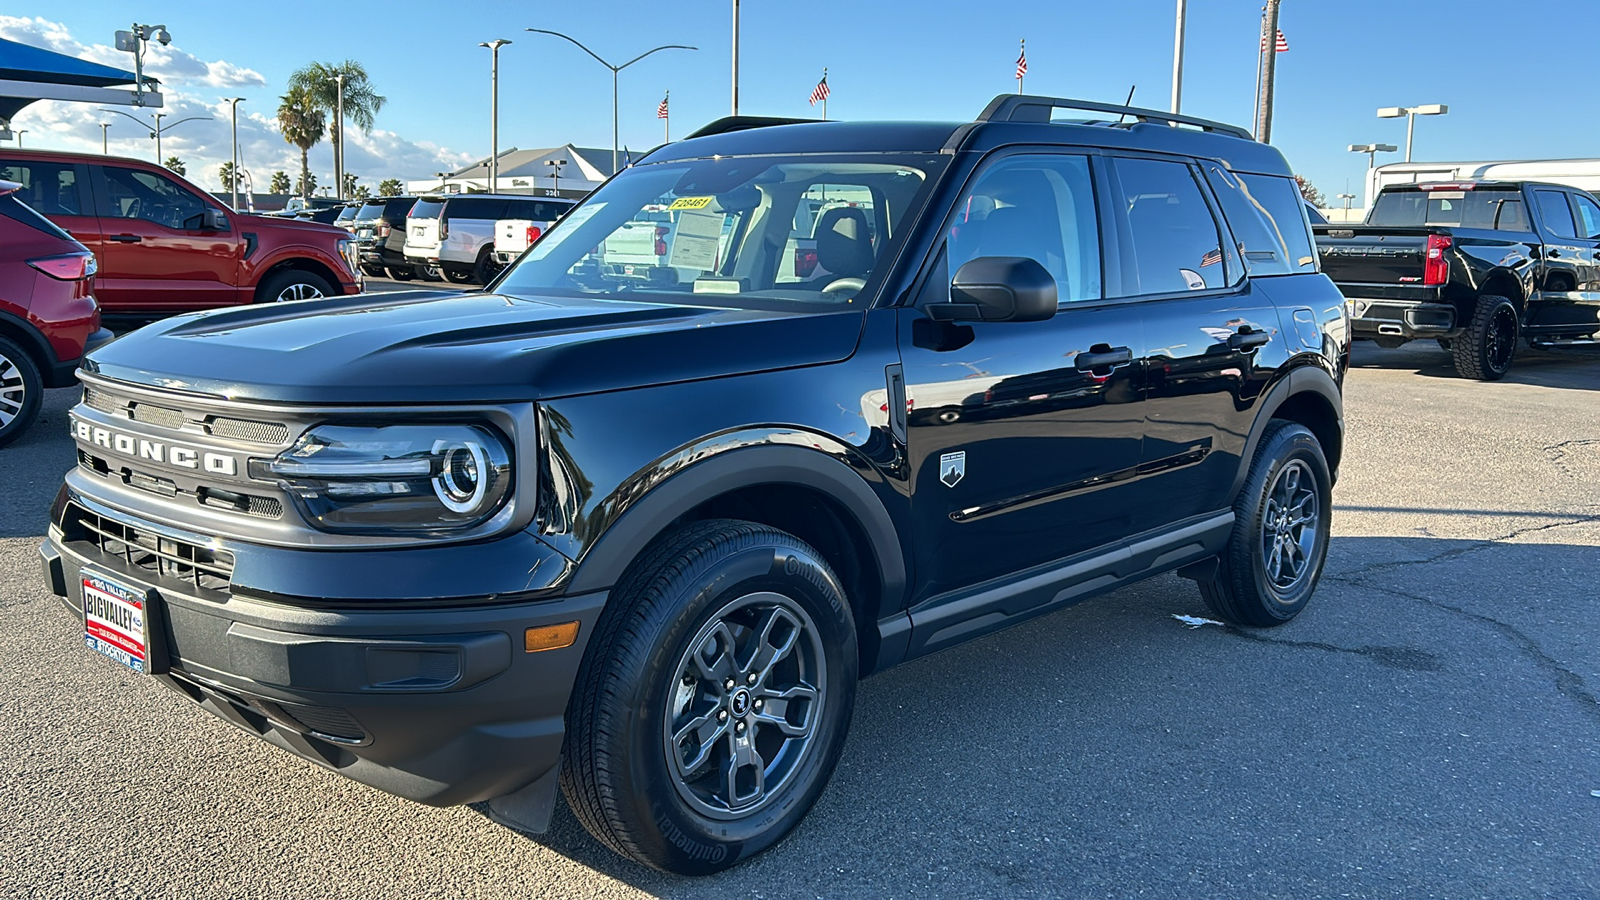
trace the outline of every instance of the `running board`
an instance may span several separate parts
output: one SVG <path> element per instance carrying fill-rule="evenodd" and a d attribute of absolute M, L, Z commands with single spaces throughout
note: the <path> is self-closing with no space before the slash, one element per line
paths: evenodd
<path fill-rule="evenodd" d="M 919 657 L 1098 595 L 1154 575 L 1188 566 L 1220 554 L 1227 545 L 1234 523 L 1234 513 L 1230 510 L 1194 517 L 1169 528 L 1137 536 L 996 581 L 930 598 L 909 611 L 910 635 L 902 661 Z"/>

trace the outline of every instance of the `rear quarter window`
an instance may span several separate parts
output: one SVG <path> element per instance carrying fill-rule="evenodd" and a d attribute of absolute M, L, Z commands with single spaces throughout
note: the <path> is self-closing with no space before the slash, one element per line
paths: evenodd
<path fill-rule="evenodd" d="M 445 202 L 441 200 L 418 199 L 409 211 L 408 216 L 412 218 L 427 219 L 435 219 L 440 217 L 445 208 Z"/>
<path fill-rule="evenodd" d="M 1311 273 L 1317 271 L 1317 256 L 1304 209 L 1304 201 L 1295 180 L 1287 177 L 1247 174 L 1238 176 L 1242 187 L 1249 195 L 1254 205 L 1265 218 L 1277 240 L 1281 241 L 1286 255 L 1285 261 L 1289 273 Z"/>
<path fill-rule="evenodd" d="M 448 220 L 486 220 L 491 221 L 504 218 L 507 205 L 506 201 L 498 199 L 464 197 L 451 199 L 445 203 L 444 218 Z"/>

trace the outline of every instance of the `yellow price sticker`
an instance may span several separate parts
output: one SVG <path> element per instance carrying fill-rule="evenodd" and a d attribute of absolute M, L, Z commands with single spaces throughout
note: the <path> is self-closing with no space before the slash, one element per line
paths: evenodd
<path fill-rule="evenodd" d="M 670 210 L 697 210 L 704 209 L 710 205 L 714 198 L 710 196 L 702 196 L 698 197 L 682 197 L 675 200 L 668 208 Z"/>

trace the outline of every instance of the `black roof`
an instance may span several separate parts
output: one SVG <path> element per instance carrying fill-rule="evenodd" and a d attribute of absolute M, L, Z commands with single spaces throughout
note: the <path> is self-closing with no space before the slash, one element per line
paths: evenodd
<path fill-rule="evenodd" d="M 719 120 L 686 139 L 657 148 L 639 162 L 647 163 L 726 156 L 806 153 L 982 152 L 1009 145 L 1034 144 L 1116 148 L 1217 159 L 1235 171 L 1286 176 L 1292 173 L 1279 150 L 1251 139 L 1245 130 L 1206 120 L 1132 107 L 1022 95 L 1000 95 L 975 122 L 829 122 L 741 117 Z M 1101 114 L 1071 121 L 1049 121 L 1054 109 L 1070 109 Z"/>

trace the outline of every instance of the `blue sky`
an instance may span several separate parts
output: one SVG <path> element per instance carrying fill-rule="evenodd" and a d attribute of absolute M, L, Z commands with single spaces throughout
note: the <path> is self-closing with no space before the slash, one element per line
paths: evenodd
<path fill-rule="evenodd" d="M 501 52 L 501 146 L 610 145 L 610 72 L 558 38 L 522 32 L 526 25 L 568 32 L 616 62 L 661 43 L 687 43 L 701 50 L 661 52 L 621 73 L 621 142 L 640 150 L 661 140 L 654 107 L 670 88 L 675 136 L 729 111 L 729 0 L 591 4 L 482 2 L 459 6 L 416 2 L 228 4 L 142 0 L 136 14 L 169 25 L 176 49 L 205 65 L 169 80 L 183 101 L 200 107 L 237 94 L 259 119 L 243 121 L 258 177 L 293 157 L 267 124 L 290 70 L 312 60 L 360 59 L 389 101 L 378 120 L 379 135 L 352 152 L 352 169 L 367 178 L 425 177 L 447 163 L 488 154 L 488 52 L 475 44 L 498 37 L 515 41 Z M 1593 0 L 1431 0 L 1284 0 L 1281 26 L 1292 49 L 1280 55 L 1274 143 L 1330 197 L 1348 188 L 1359 195 L 1366 157 L 1346 151 L 1348 143 L 1404 143 L 1405 120 L 1377 120 L 1378 106 L 1446 103 L 1451 114 L 1417 121 L 1416 159 L 1551 158 L 1600 155 L 1600 127 L 1581 90 L 1581 61 L 1551 67 L 1540 54 L 1550 43 L 1522 24 L 1533 19 L 1562 35 L 1600 33 L 1600 3 Z M 1013 91 L 1018 38 L 1028 39 L 1028 92 L 1119 102 L 1136 83 L 1135 104 L 1165 108 L 1170 100 L 1173 0 L 1021 0 L 984 3 L 743 0 L 741 112 L 811 116 L 807 96 L 826 65 L 832 90 L 830 117 L 851 119 L 970 119 L 997 93 Z M 1252 117 L 1260 0 L 1190 0 L 1184 112 L 1248 126 Z M 0 35 L 26 40 L 49 23 L 83 46 L 105 45 L 135 7 L 107 0 L 76 0 L 72 4 L 10 9 L 15 18 L 0 17 Z M 99 146 L 99 130 L 78 114 L 57 110 L 28 125 L 29 110 L 18 117 L 31 145 Z M 202 163 L 228 156 L 225 123 L 193 123 L 186 139 L 176 133 L 171 147 Z M 120 152 L 152 154 L 128 122 Z M 325 145 L 312 152 L 313 168 L 330 169 Z"/>

